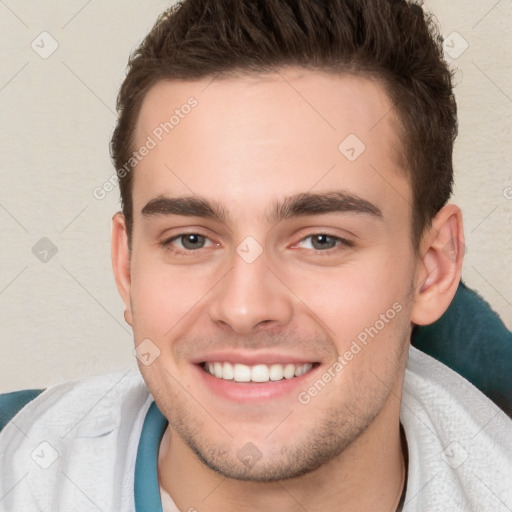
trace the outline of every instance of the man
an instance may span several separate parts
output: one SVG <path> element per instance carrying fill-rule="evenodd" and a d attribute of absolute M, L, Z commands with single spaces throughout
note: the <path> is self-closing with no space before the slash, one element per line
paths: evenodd
<path fill-rule="evenodd" d="M 460 284 L 463 234 L 460 208 L 448 203 L 452 181 L 452 147 L 456 132 L 456 110 L 449 71 L 443 60 L 435 27 L 419 6 L 402 1 L 188 0 L 163 15 L 134 55 L 118 98 L 119 119 L 111 143 L 124 209 L 113 217 L 112 263 L 127 322 L 132 326 L 141 375 L 119 374 L 51 387 L 23 408 L 1 434 L 2 469 L 0 510 L 83 510 L 280 511 L 511 510 L 512 423 L 503 412 L 461 376 L 410 346 L 412 327 L 432 324 L 447 310 Z"/>

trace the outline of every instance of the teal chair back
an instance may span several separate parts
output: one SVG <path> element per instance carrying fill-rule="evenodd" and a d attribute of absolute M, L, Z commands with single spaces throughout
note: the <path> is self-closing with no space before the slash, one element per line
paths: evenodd
<path fill-rule="evenodd" d="M 443 316 L 433 324 L 414 328 L 411 341 L 413 346 L 439 360 L 463 376 L 484 393 L 512 418 L 512 333 L 505 326 L 499 317 L 491 308 L 487 302 L 474 291 L 470 289 L 461 281 L 453 301 Z"/>

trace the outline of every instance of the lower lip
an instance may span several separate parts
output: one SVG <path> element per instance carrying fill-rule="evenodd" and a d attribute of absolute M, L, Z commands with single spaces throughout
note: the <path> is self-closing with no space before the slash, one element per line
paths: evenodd
<path fill-rule="evenodd" d="M 283 379 L 279 381 L 269 381 L 264 383 L 246 382 L 239 382 L 217 378 L 208 373 L 199 365 L 194 365 L 203 383 L 214 393 L 234 402 L 245 403 L 249 402 L 254 403 L 261 402 L 286 396 L 294 392 L 298 392 L 305 389 L 307 380 L 321 367 L 319 365 L 315 367 L 304 375 L 290 379 Z"/>

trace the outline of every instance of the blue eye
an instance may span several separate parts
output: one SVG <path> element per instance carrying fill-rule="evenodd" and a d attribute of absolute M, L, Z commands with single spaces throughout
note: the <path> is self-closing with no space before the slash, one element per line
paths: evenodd
<path fill-rule="evenodd" d="M 208 246 L 212 246 L 212 242 L 205 236 L 197 233 L 184 233 L 163 241 L 160 244 L 170 250 L 177 251 L 192 251 L 201 249 Z"/>
<path fill-rule="evenodd" d="M 328 235 L 318 234 L 320 235 L 315 235 L 311 237 L 311 242 L 313 247 L 318 250 L 321 250 L 333 248 L 337 245 L 337 241 L 335 238 Z"/>
<path fill-rule="evenodd" d="M 180 235 L 178 238 L 184 248 L 190 250 L 199 249 L 205 246 L 206 241 L 206 237 L 195 233 L 190 233 L 192 234 L 188 234 Z"/>
<path fill-rule="evenodd" d="M 333 248 L 340 246 L 351 247 L 354 245 L 350 241 L 342 238 L 322 233 L 308 236 L 301 240 L 302 247 L 319 251 L 326 251 Z"/>

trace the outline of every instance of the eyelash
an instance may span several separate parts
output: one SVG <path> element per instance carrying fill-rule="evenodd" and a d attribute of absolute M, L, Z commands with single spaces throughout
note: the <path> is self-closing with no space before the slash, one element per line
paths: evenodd
<path fill-rule="evenodd" d="M 310 238 L 317 236 L 326 236 L 332 239 L 336 242 L 336 245 L 332 248 L 322 250 L 312 249 L 315 254 L 329 255 L 334 251 L 342 249 L 348 249 L 353 247 L 354 243 L 351 241 L 342 237 L 325 232 L 317 232 L 319 233 L 314 233 L 302 238 L 295 246 Z M 205 247 L 197 249 L 182 249 L 174 247 L 172 243 L 176 240 L 188 235 L 198 235 L 205 238 L 211 242 L 213 242 L 209 237 L 199 232 L 184 232 L 159 242 L 159 245 L 168 251 L 180 255 L 185 255 L 192 256 Z M 221 245 L 217 243 L 212 243 L 215 245 Z"/>

